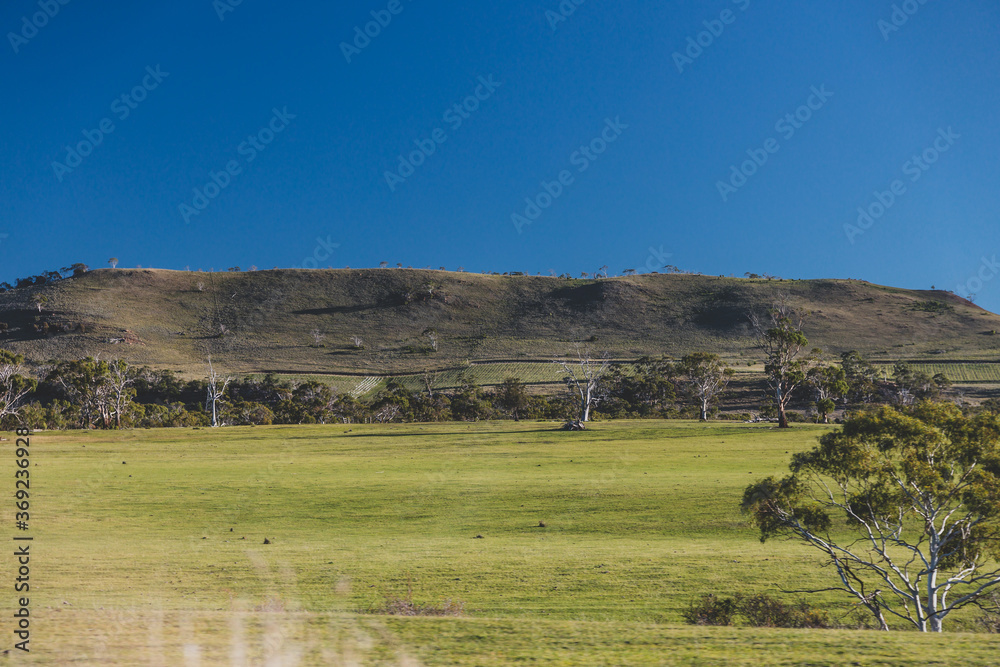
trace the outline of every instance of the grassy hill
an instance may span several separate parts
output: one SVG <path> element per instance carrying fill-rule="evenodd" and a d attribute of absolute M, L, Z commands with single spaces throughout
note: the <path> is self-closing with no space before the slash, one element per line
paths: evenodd
<path fill-rule="evenodd" d="M 781 300 L 808 314 L 804 327 L 811 343 L 833 356 L 853 348 L 886 363 L 901 359 L 929 363 L 994 361 L 1000 359 L 1000 317 L 948 292 L 906 290 L 847 280 L 755 280 L 688 275 L 647 275 L 596 280 L 571 280 L 546 277 L 485 275 L 409 269 L 339 270 L 281 270 L 235 273 L 211 273 L 134 269 L 103 269 L 41 287 L 20 288 L 0 295 L 0 321 L 8 325 L 0 344 L 37 362 L 90 355 L 120 358 L 193 376 L 203 376 L 207 354 L 226 372 L 310 375 L 375 376 L 461 368 L 475 362 L 544 363 L 575 351 L 575 341 L 588 341 L 588 349 L 620 359 L 663 354 L 678 356 L 693 351 L 713 351 L 740 365 L 759 361 L 746 318 L 751 309 L 762 310 Z M 48 300 L 39 313 L 33 300 L 39 292 Z M 436 351 L 425 330 L 436 331 Z M 363 349 L 352 344 L 353 336 L 362 338 Z"/>

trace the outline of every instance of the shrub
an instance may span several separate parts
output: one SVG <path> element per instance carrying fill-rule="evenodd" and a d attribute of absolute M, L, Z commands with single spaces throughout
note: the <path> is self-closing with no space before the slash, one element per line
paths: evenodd
<path fill-rule="evenodd" d="M 831 623 L 826 613 L 815 609 L 805 602 L 790 605 L 765 594 L 759 594 L 740 599 L 738 603 L 739 612 L 746 620 L 749 625 L 755 627 L 800 628 L 831 628 Z"/>
<path fill-rule="evenodd" d="M 731 625 L 737 609 L 737 602 L 731 598 L 721 598 L 711 594 L 706 594 L 690 603 L 689 608 L 681 613 L 684 619 L 688 624 L 697 625 L 726 626 Z"/>
<path fill-rule="evenodd" d="M 750 596 L 738 595 L 733 598 L 722 598 L 709 593 L 691 602 L 687 610 L 681 614 L 687 624 L 722 626 L 732 625 L 735 617 L 742 617 L 750 627 L 801 628 L 829 628 L 833 626 L 827 614 L 814 608 L 805 602 L 789 604 L 765 594 L 759 594 Z"/>
<path fill-rule="evenodd" d="M 464 614 L 465 608 L 465 602 L 448 600 L 439 604 L 414 602 L 412 596 L 412 590 L 404 597 L 389 597 L 380 606 L 369 608 L 368 613 L 384 615 L 405 616 L 460 616 Z"/>

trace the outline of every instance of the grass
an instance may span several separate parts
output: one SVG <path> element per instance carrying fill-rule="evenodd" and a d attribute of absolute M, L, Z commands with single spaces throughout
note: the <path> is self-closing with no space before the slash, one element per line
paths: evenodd
<path fill-rule="evenodd" d="M 948 377 L 953 383 L 977 383 L 1000 384 L 1000 363 L 995 362 L 973 363 L 956 362 L 952 363 L 925 363 L 918 362 L 909 364 L 914 371 L 926 373 L 931 376 L 941 373 Z M 893 370 L 892 365 L 885 365 L 883 367 L 888 376 L 892 378 Z"/>
<path fill-rule="evenodd" d="M 830 585 L 809 550 L 787 542 L 760 543 L 736 507 L 748 482 L 785 470 L 790 453 L 810 447 L 826 427 L 802 426 L 782 432 L 758 425 L 675 422 L 609 422 L 584 433 L 563 433 L 546 423 L 508 423 L 330 426 L 37 433 L 32 442 L 33 591 L 33 664 L 179 664 L 183 652 L 198 652 L 206 664 L 227 664 L 228 656 L 244 651 L 254 662 L 281 654 L 288 664 L 335 664 L 355 659 L 361 664 L 849 664 L 848 656 L 863 656 L 862 664 L 917 664 L 931 653 L 943 664 L 986 664 L 1000 644 L 989 636 L 953 634 L 943 638 L 838 631 L 782 631 L 684 627 L 680 615 L 693 597 L 711 591 L 724 595 Z M 465 609 L 460 618 L 435 619 L 365 614 L 395 600 L 432 610 Z M 812 600 L 838 611 L 841 600 L 829 593 Z M 5 442 L 5 465 L 13 469 L 11 442 Z"/>

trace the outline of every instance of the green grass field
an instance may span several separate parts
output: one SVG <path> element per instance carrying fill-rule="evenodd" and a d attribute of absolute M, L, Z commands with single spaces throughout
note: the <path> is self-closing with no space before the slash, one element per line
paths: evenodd
<path fill-rule="evenodd" d="M 601 422 L 585 433 L 563 433 L 550 423 L 504 423 L 291 427 L 38 433 L 32 437 L 32 654 L 15 658 L 30 664 L 536 665 L 997 664 L 1000 637 L 955 632 L 939 638 L 901 632 L 763 630 L 750 628 L 698 628 L 682 625 L 681 612 L 695 595 L 829 586 L 832 582 L 808 549 L 786 542 L 760 543 L 737 509 L 742 490 L 753 479 L 783 472 L 790 453 L 810 447 L 826 427 L 802 426 L 782 433 L 765 426 L 679 422 Z M 411 596 L 416 603 L 463 602 L 461 617 L 408 618 L 365 613 L 393 597 Z M 13 593 L 5 596 L 0 630 L 10 640 Z M 815 600 L 839 617 L 842 601 L 830 594 Z M 13 448 L 10 440 L 2 446 L 13 494 Z M 951 622 L 952 631 L 969 627 L 967 617 Z M 13 507 L 6 507 L 3 521 L 13 527 Z"/>

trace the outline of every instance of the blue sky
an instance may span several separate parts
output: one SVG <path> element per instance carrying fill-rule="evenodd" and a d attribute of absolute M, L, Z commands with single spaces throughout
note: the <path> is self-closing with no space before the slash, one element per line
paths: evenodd
<path fill-rule="evenodd" d="M 481 3 L 408 0 L 280 5 L 259 0 L 184 0 L 168 3 L 13 0 L 0 9 L 0 84 L 2 88 L 0 257 L 3 281 L 81 261 L 98 268 L 114 255 L 123 267 L 186 268 L 407 265 L 537 273 L 658 268 L 667 263 L 708 274 L 769 273 L 793 278 L 848 277 L 907 287 L 952 289 L 1000 312 L 1000 186 L 1000 123 L 1000 6 L 987 0 L 766 3 L 755 0 L 602 3 L 595 0 Z"/>

